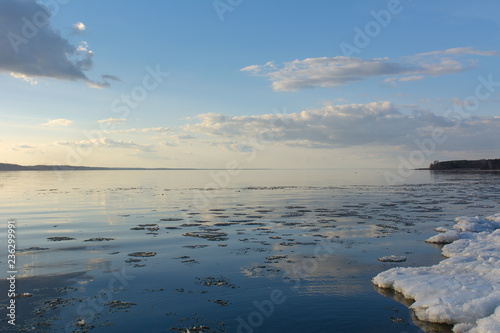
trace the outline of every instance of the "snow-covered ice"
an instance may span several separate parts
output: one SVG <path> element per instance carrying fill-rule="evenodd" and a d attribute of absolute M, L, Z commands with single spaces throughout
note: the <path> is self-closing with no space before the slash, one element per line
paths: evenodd
<path fill-rule="evenodd" d="M 461 238 L 465 238 L 466 235 L 460 235 L 460 233 L 456 230 L 448 230 L 448 231 L 436 235 L 426 240 L 426 242 L 432 243 L 445 244 L 451 243 Z"/>
<path fill-rule="evenodd" d="M 434 229 L 434 231 L 439 232 L 444 232 L 448 231 L 448 229 L 444 227 L 438 227 Z"/>
<path fill-rule="evenodd" d="M 418 320 L 441 323 L 454 324 L 454 332 L 470 332 L 479 333 L 500 332 L 500 213 L 486 218 L 478 217 L 458 217 L 453 229 L 432 237 L 426 241 L 438 243 L 451 243 L 443 247 L 442 254 L 448 258 L 431 267 L 404 267 L 394 268 L 379 274 L 372 280 L 375 285 L 384 288 L 391 288 L 401 293 L 407 298 L 416 300 L 411 306 Z"/>
<path fill-rule="evenodd" d="M 478 216 L 474 217 L 460 217 L 456 219 L 458 223 L 453 226 L 453 230 L 447 230 L 443 228 L 437 228 L 435 230 L 441 233 L 426 240 L 426 242 L 433 243 L 442 243 L 444 244 L 451 243 L 459 239 L 469 238 L 473 237 L 475 233 L 486 231 L 491 231 L 500 228 L 500 213 L 487 218 L 483 218 Z"/>

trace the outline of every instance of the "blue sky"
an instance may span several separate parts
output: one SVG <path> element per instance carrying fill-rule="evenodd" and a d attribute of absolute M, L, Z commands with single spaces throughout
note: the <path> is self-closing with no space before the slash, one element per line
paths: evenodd
<path fill-rule="evenodd" d="M 24 164 L 67 164 L 109 166 L 224 168 L 229 161 L 236 160 L 243 167 L 308 168 L 394 167 L 407 159 L 415 167 L 425 166 L 433 160 L 498 157 L 500 84 L 499 45 L 500 4 L 495 1 L 462 2 L 450 1 L 267 1 L 261 0 L 165 1 L 1 0 L 0 10 L 0 149 L 4 162 Z M 42 20 L 33 35 L 26 25 L 35 23 L 36 18 Z"/>

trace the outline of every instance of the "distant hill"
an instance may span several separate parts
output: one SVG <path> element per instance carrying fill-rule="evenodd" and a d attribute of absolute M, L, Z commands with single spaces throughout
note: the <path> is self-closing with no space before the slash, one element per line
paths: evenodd
<path fill-rule="evenodd" d="M 437 161 L 433 162 L 429 167 L 430 170 L 484 170 L 500 170 L 500 159 L 482 159 L 480 160 L 463 160 L 445 161 L 441 162 Z"/>
<path fill-rule="evenodd" d="M 193 170 L 195 169 L 181 168 L 118 168 L 96 167 L 79 166 L 59 165 L 43 165 L 25 166 L 14 164 L 0 163 L 0 171 L 56 171 L 87 170 Z"/>

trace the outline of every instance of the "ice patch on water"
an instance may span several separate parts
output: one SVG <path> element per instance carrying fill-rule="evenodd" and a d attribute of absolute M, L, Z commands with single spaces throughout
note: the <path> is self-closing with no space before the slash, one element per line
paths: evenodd
<path fill-rule="evenodd" d="M 426 240 L 426 242 L 431 243 L 446 244 L 451 243 L 459 239 L 460 239 L 461 236 L 464 237 L 464 235 L 460 235 L 459 231 L 453 230 L 449 230 L 445 232 L 434 236 L 433 236 Z"/>
<path fill-rule="evenodd" d="M 406 257 L 404 256 L 399 256 L 391 255 L 389 256 L 385 256 L 377 259 L 380 261 L 383 262 L 402 262 L 406 261 Z"/>
<path fill-rule="evenodd" d="M 375 285 L 384 288 L 391 288 L 403 294 L 407 298 L 416 300 L 411 306 L 418 320 L 441 323 L 454 324 L 454 332 L 473 332 L 477 333 L 490 332 L 500 332 L 500 213 L 486 218 L 478 217 L 461 217 L 456 219 L 457 223 L 453 227 L 454 229 L 430 238 L 429 242 L 442 242 L 446 241 L 452 243 L 443 247 L 442 254 L 448 258 L 431 267 L 404 267 L 394 268 L 379 274 L 372 280 Z"/>

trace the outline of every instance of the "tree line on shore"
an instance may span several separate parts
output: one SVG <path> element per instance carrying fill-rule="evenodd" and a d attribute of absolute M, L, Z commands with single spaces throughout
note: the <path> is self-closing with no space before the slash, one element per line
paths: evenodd
<path fill-rule="evenodd" d="M 486 170 L 500 170 L 500 159 L 482 159 L 480 160 L 465 160 L 443 161 L 444 162 L 435 161 L 429 165 L 429 170 L 446 170 L 463 169 Z"/>

